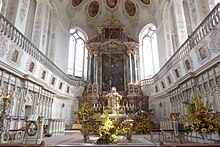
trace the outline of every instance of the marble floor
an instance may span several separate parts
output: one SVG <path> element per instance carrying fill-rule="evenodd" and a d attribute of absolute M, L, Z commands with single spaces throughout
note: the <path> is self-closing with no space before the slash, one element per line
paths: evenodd
<path fill-rule="evenodd" d="M 79 130 L 72 130 L 70 131 L 65 131 L 64 133 L 60 134 L 53 134 L 52 137 L 48 137 L 43 139 L 44 142 L 45 140 L 45 145 L 49 147 L 52 146 L 98 146 L 94 144 L 95 140 L 97 140 L 97 137 L 95 136 L 90 136 L 90 138 L 86 144 L 83 140 L 83 137 Z M 155 147 L 160 145 L 160 141 L 159 140 L 156 136 L 151 140 L 150 135 L 141 135 L 133 134 L 131 143 L 130 141 L 129 143 L 124 136 L 118 145 L 117 146 L 142 146 Z M 167 141 L 163 143 L 170 143 L 173 141 L 169 140 L 165 140 Z M 185 140 L 185 143 L 189 143 L 191 142 L 186 142 Z M 116 146 L 116 145 L 112 145 L 115 146 Z"/>

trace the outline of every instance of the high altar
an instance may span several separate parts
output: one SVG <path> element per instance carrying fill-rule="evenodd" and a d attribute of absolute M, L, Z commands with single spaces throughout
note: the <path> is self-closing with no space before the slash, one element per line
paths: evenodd
<path fill-rule="evenodd" d="M 105 20 L 102 25 L 98 29 L 98 34 L 89 39 L 86 43 L 89 55 L 88 66 L 88 82 L 86 91 L 83 97 L 79 97 L 79 108 L 82 103 L 86 101 L 93 108 L 96 113 L 100 112 L 101 114 L 107 105 L 106 95 L 110 92 L 112 87 L 115 87 L 122 97 L 120 104 L 124 109 L 126 113 L 133 113 L 139 110 L 148 110 L 148 96 L 143 96 L 140 85 L 138 82 L 138 67 L 139 63 L 138 58 L 139 54 L 138 53 L 139 44 L 126 33 L 126 27 L 117 19 L 112 16 L 111 18 Z"/>

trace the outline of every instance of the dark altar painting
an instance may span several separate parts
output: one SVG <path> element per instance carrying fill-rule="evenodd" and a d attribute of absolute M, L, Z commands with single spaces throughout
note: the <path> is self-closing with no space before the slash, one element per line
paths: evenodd
<path fill-rule="evenodd" d="M 102 54 L 102 91 L 108 91 L 112 88 L 110 87 L 116 87 L 117 91 L 124 91 L 124 54 Z M 109 82 L 110 81 L 112 82 Z"/>
<path fill-rule="evenodd" d="M 105 28 L 105 39 L 120 39 L 120 29 L 118 28 Z"/>

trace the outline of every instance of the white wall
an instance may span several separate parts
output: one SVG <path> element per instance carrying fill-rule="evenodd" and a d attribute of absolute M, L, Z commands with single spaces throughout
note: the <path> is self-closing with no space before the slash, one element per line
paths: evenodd
<path fill-rule="evenodd" d="M 65 26 L 62 26 L 61 22 L 57 24 L 56 31 L 55 36 L 56 34 L 55 44 L 56 42 L 55 49 L 55 64 L 66 73 L 67 73 L 68 65 L 68 58 L 69 42 L 69 36 L 70 34 L 66 31 L 69 30 L 63 27 Z"/>

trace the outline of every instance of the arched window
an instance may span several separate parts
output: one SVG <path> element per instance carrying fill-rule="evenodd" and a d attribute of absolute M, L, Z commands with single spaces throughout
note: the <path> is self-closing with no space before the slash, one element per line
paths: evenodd
<path fill-rule="evenodd" d="M 69 50 L 68 67 L 68 75 L 69 75 L 80 78 L 86 78 L 86 70 L 85 70 L 87 66 L 87 61 L 86 63 L 87 55 L 87 50 L 85 46 L 85 41 L 86 37 L 85 36 L 79 29 L 75 28 L 74 29 L 70 29 L 70 33 L 71 35 L 69 41 Z"/>
<path fill-rule="evenodd" d="M 144 79 L 152 77 L 153 75 L 159 71 L 159 62 L 158 55 L 157 40 L 157 36 L 155 32 L 156 28 L 153 24 L 148 24 L 148 25 L 144 27 L 140 33 L 139 37 L 140 43 L 139 54 L 140 52 L 140 64 L 141 74 L 140 72 L 141 79 Z"/>

